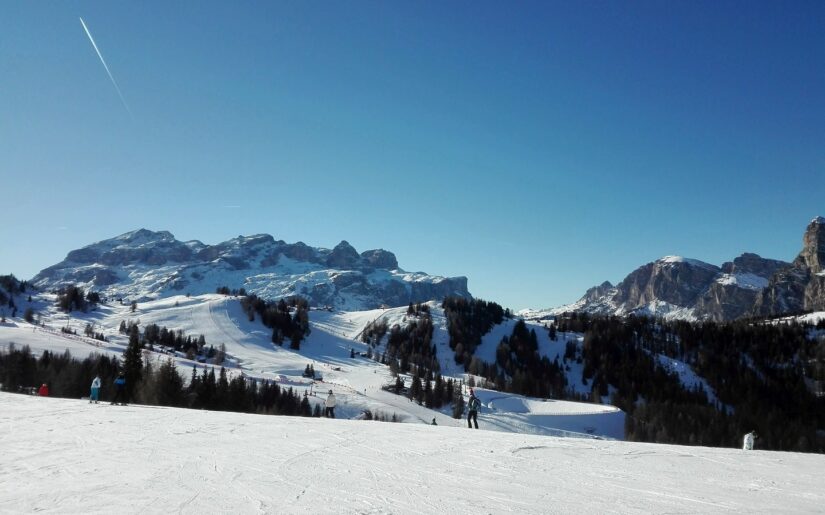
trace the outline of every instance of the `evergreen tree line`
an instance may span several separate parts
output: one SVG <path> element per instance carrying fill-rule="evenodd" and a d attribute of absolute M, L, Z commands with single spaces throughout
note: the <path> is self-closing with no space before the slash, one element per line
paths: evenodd
<path fill-rule="evenodd" d="M 479 299 L 466 299 L 458 297 L 446 297 L 442 304 L 447 322 L 450 343 L 450 348 L 455 351 L 455 363 L 464 365 L 465 371 L 469 369 L 476 348 L 481 342 L 482 337 L 490 331 L 492 327 L 511 317 L 510 311 L 493 302 L 489 302 Z"/>
<path fill-rule="evenodd" d="M 503 338 L 496 350 L 496 359 L 494 363 L 485 362 L 473 355 L 483 336 L 495 326 L 512 317 L 511 313 L 497 304 L 477 299 L 447 298 L 443 304 L 447 321 L 451 347 L 455 352 L 455 362 L 464 365 L 465 370 L 472 375 L 482 377 L 489 386 L 504 391 L 528 396 L 561 398 L 565 395 L 566 379 L 562 365 L 556 360 L 551 361 L 545 356 L 539 355 L 537 335 L 521 319 L 515 324 L 512 334 Z M 555 338 L 555 327 L 552 334 Z"/>
<path fill-rule="evenodd" d="M 29 284 L 25 281 L 20 281 L 12 274 L 7 275 L 0 275 L 0 306 L 7 304 L 10 309 L 15 307 L 13 299 L 14 296 L 25 294 Z"/>
<path fill-rule="evenodd" d="M 405 318 L 407 325 L 403 327 L 396 323 L 388 331 L 386 321 L 380 321 L 369 324 L 362 334 L 362 340 L 376 347 L 380 344 L 382 336 L 387 335 L 387 342 L 382 352 L 375 351 L 375 359 L 389 366 L 391 372 L 396 378 L 395 384 L 386 388 L 398 394 L 405 394 L 412 400 L 431 409 L 437 409 L 454 402 L 458 389 L 453 380 L 444 380 L 440 373 L 440 365 L 437 358 L 437 349 L 432 340 L 434 330 L 431 313 L 428 304 L 410 304 Z M 409 386 L 405 387 L 404 381 L 399 374 L 409 374 L 411 378 Z"/>
<path fill-rule="evenodd" d="M 216 293 L 219 294 L 229 296 L 238 296 L 243 297 L 247 295 L 246 289 L 242 287 L 238 289 L 231 289 L 227 286 L 221 286 L 216 289 Z"/>
<path fill-rule="evenodd" d="M 387 321 L 382 319 L 377 319 L 368 323 L 363 330 L 360 337 L 362 342 L 368 344 L 371 348 L 378 346 L 389 329 Z"/>
<path fill-rule="evenodd" d="M 825 321 L 815 325 L 788 322 L 747 320 L 728 323 L 667 322 L 639 316 L 620 318 L 571 313 L 558 317 L 547 329 L 551 340 L 567 332 L 583 334 L 583 345 L 569 340 L 562 362 L 538 355 L 537 336 L 521 321 L 515 324 L 513 334 L 503 339 L 497 348 L 495 364 L 466 356 L 499 319 L 498 310 L 487 303 L 449 298 L 444 302 L 452 348 L 456 349 L 456 361 L 472 374 L 483 377 L 493 388 L 529 396 L 610 402 L 626 412 L 626 436 L 629 440 L 730 447 L 739 444 L 743 433 L 756 429 L 760 435 L 758 446 L 765 449 L 824 452 L 825 448 L 825 398 L 812 390 L 825 379 Z M 684 386 L 678 375 L 660 364 L 657 354 L 685 361 L 713 390 L 718 400 L 712 401 L 701 385 Z M 584 398 L 569 388 L 565 374 L 573 360 L 583 365 L 582 383 L 589 387 L 590 395 Z"/>
<path fill-rule="evenodd" d="M 222 366 L 216 375 L 214 366 L 200 372 L 193 368 L 190 383 L 186 386 L 172 359 L 155 364 L 141 362 L 138 375 L 127 373 L 127 387 L 130 386 L 129 376 L 133 377 L 129 394 L 130 402 L 154 405 L 278 415 L 321 416 L 320 406 L 312 409 L 307 397 L 297 394 L 292 388 L 284 389 L 273 382 L 250 380 L 239 375 L 230 379 Z M 94 354 L 83 360 L 77 360 L 67 351 L 61 354 L 46 351 L 38 358 L 32 355 L 27 345 L 17 350 L 12 344 L 7 352 L 0 352 L 0 381 L 5 391 L 17 391 L 19 387 L 29 387 L 47 383 L 52 396 L 78 399 L 89 395 L 91 380 L 98 374 L 102 381 L 101 400 L 108 401 L 114 397 L 114 378 L 128 368 L 125 362 L 122 366 L 117 358 Z"/>
<path fill-rule="evenodd" d="M 290 349 L 299 350 L 302 340 L 310 334 L 309 319 L 309 308 L 307 300 L 300 297 L 292 297 L 288 299 L 281 299 L 276 302 L 268 302 L 254 295 L 247 295 L 241 299 L 241 305 L 247 315 L 249 321 L 254 321 L 257 314 L 264 326 L 273 329 L 271 340 L 274 344 L 282 345 L 285 339 L 290 340 Z"/>
<path fill-rule="evenodd" d="M 717 323 L 666 322 L 645 317 L 591 317 L 578 315 L 575 319 L 562 317 L 559 322 L 584 330 L 584 341 L 580 356 L 584 364 L 583 381 L 590 383 L 593 398 L 597 400 L 611 392 L 610 402 L 626 411 L 626 436 L 629 440 L 716 446 L 738 445 L 743 433 L 756 429 L 759 434 L 759 447 L 764 449 L 825 452 L 825 438 L 817 430 L 825 427 L 825 398 L 816 396 L 805 380 L 817 377 L 825 360 L 825 344 L 822 337 L 810 337 L 816 332 L 813 326 L 796 323 L 756 323 L 748 321 Z M 718 400 L 710 403 L 707 393 L 697 385 L 690 387 L 681 384 L 679 377 L 659 364 L 656 353 L 686 362 L 713 389 Z"/>
<path fill-rule="evenodd" d="M 518 320 L 514 326 L 513 332 L 509 337 L 505 336 L 499 344 L 496 351 L 496 366 L 489 366 L 485 374 L 479 374 L 492 381 L 505 391 L 528 396 L 546 398 L 550 397 L 561 398 L 564 394 L 567 383 L 562 365 L 556 359 L 552 361 L 538 352 L 538 337 L 533 329 L 529 329 L 523 320 Z"/>
<path fill-rule="evenodd" d="M 391 327 L 387 336 L 387 342 L 380 362 L 390 365 L 392 374 L 416 372 L 422 376 L 440 372 L 440 366 L 436 355 L 437 349 L 432 342 L 433 328 L 432 318 L 428 310 L 418 310 L 416 315 L 407 318 L 407 324 L 404 328 L 397 324 Z"/>
<path fill-rule="evenodd" d="M 433 374 L 429 369 L 424 376 L 420 375 L 417 368 L 411 377 L 409 388 L 405 384 L 400 375 L 396 376 L 396 383 L 384 388 L 399 395 L 404 394 L 411 400 L 432 409 L 438 409 L 456 402 L 456 397 L 461 398 L 460 386 L 452 379 L 445 380 L 441 374 Z M 461 410 L 456 417 L 460 418 Z"/>
<path fill-rule="evenodd" d="M 187 357 L 193 359 L 197 356 L 204 356 L 208 358 L 214 358 L 218 353 L 213 346 L 208 347 L 204 335 L 193 336 L 184 334 L 183 330 L 173 330 L 153 323 L 146 325 L 141 334 L 138 322 L 123 320 L 119 327 L 119 333 L 130 335 L 133 331 L 137 331 L 139 335 L 139 341 L 141 348 L 146 347 L 153 351 L 156 344 L 177 351 L 186 353 Z"/>
<path fill-rule="evenodd" d="M 99 293 L 91 291 L 85 293 L 84 289 L 74 285 L 68 285 L 57 290 L 57 304 L 59 309 L 64 312 L 68 313 L 75 311 L 87 312 L 90 307 L 100 302 L 100 297 Z"/>

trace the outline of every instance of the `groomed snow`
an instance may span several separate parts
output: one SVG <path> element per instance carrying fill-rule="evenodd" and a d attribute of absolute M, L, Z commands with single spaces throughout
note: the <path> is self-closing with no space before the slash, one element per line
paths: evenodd
<path fill-rule="evenodd" d="M 474 514 L 483 513 L 612 513 L 635 514 L 664 513 L 821 513 L 825 502 L 822 474 L 824 455 L 662 445 L 513 434 L 429 425 L 263 416 L 156 407 L 92 405 L 82 401 L 0 393 L 0 513 L 13 513 L 319 513 Z"/>

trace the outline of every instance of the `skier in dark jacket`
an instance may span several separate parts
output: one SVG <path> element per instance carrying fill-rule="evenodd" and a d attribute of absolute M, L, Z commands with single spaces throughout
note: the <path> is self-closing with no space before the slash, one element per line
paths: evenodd
<path fill-rule="evenodd" d="M 120 373 L 117 377 L 114 382 L 115 390 L 115 396 L 111 404 L 116 404 L 119 400 L 122 405 L 126 405 L 126 391 L 125 386 L 126 382 L 124 374 Z"/>
<path fill-rule="evenodd" d="M 468 415 L 467 419 L 469 428 L 473 428 L 472 422 L 474 423 L 476 429 L 478 429 L 477 414 L 481 403 L 474 393 L 474 391 L 471 387 L 470 392 L 470 397 L 468 403 Z"/>

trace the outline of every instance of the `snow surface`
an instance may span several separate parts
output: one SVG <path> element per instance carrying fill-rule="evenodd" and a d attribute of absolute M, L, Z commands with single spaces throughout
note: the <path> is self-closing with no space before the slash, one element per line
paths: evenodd
<path fill-rule="evenodd" d="M 712 270 L 718 270 L 718 267 L 700 260 L 690 258 L 686 258 L 681 256 L 665 256 L 656 261 L 659 263 L 668 264 L 682 263 L 686 263 L 690 265 L 704 268 Z"/>
<path fill-rule="evenodd" d="M 716 280 L 717 283 L 724 285 L 733 285 L 741 288 L 755 290 L 761 290 L 767 287 L 769 281 L 765 278 L 751 273 L 738 273 L 736 274 L 721 274 Z"/>
<path fill-rule="evenodd" d="M 649 444 L 514 434 L 431 425 L 266 416 L 154 407 L 91 405 L 84 401 L 0 393 L 0 513 L 103 513 L 396 513 L 400 514 L 557 513 L 675 513 L 822 513 L 825 500 L 824 455 Z"/>

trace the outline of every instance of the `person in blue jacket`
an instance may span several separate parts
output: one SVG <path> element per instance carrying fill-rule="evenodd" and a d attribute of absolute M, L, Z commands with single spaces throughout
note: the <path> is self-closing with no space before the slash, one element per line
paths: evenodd
<path fill-rule="evenodd" d="M 114 382 L 115 390 L 115 396 L 111 404 L 116 404 L 119 400 L 122 405 L 126 405 L 126 391 L 125 386 L 126 382 L 124 374 L 120 373 L 117 377 Z"/>
<path fill-rule="evenodd" d="M 95 376 L 91 384 L 89 403 L 93 403 L 91 402 L 98 403 L 99 401 L 99 393 L 101 385 L 101 380 L 99 376 Z"/>

